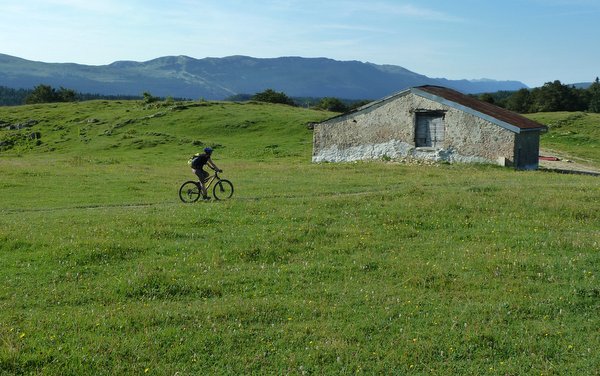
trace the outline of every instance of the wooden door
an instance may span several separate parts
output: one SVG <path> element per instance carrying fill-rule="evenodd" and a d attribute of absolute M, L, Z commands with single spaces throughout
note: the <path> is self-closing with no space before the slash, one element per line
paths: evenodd
<path fill-rule="evenodd" d="M 428 147 L 441 148 L 443 145 L 445 133 L 443 118 L 443 115 L 433 114 L 428 114 L 417 114 L 415 145 L 417 147 Z"/>

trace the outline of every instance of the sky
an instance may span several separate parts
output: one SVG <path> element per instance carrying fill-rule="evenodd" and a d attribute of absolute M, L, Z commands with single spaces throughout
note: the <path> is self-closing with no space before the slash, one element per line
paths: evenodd
<path fill-rule="evenodd" d="M 145 61 L 164 56 L 181 55 L 197 58 L 243 55 L 261 58 L 289 56 L 316 57 L 396 65 L 433 78 L 518 80 L 533 88 L 556 79 L 564 83 L 592 82 L 600 73 L 600 0 L 277 0 L 0 0 L 0 53 L 35 61 L 103 65 L 122 60 Z"/>

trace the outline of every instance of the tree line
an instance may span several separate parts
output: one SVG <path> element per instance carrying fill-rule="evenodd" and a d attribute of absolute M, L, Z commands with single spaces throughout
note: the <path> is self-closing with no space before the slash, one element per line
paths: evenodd
<path fill-rule="evenodd" d="M 6 87 L 0 86 L 0 106 L 7 106 L 20 105 L 25 103 L 25 99 L 29 94 L 32 90 L 24 89 L 14 89 Z"/>
<path fill-rule="evenodd" d="M 25 104 L 47 103 L 80 101 L 101 99 L 114 100 L 142 99 L 142 96 L 113 95 L 109 95 L 85 93 L 78 93 L 73 90 L 61 87 L 57 89 L 47 85 L 41 84 L 32 89 L 16 89 L 0 86 L 0 106 L 13 106 Z"/>
<path fill-rule="evenodd" d="M 144 100 L 147 104 L 163 99 L 155 96 L 148 92 L 144 92 L 142 96 L 124 96 L 78 93 L 73 90 L 62 87 L 57 89 L 47 85 L 41 84 L 32 89 L 16 89 L 0 86 L 0 105 L 4 106 L 43 103 L 68 102 L 101 99 L 123 100 L 127 99 Z M 253 94 L 240 94 L 227 98 L 227 100 L 234 101 L 243 101 L 252 100 L 256 101 L 314 108 L 336 112 L 345 112 L 369 102 L 368 100 L 359 101 L 353 100 L 346 100 L 330 97 L 322 98 L 302 97 L 294 98 L 290 97 L 283 92 L 278 92 L 272 89 L 267 89 L 263 91 Z"/>
<path fill-rule="evenodd" d="M 515 92 L 508 92 L 488 93 L 480 95 L 479 99 L 486 101 L 515 112 L 526 113 L 568 111 L 584 111 L 596 113 L 600 113 L 600 79 L 598 78 L 587 88 L 578 88 L 572 85 L 563 84 L 558 80 L 546 83 L 541 87 L 530 89 L 521 89 Z"/>
<path fill-rule="evenodd" d="M 519 113 L 553 112 L 560 111 L 584 111 L 596 113 L 600 113 L 600 78 L 596 79 L 588 88 L 578 88 L 572 85 L 563 84 L 558 80 L 546 83 L 541 87 L 530 89 L 521 89 L 515 92 L 505 91 L 482 94 L 476 97 L 482 100 Z M 13 105 L 77 101 L 99 99 L 140 99 L 157 98 L 146 92 L 143 96 L 126 96 L 91 94 L 77 93 L 73 90 L 61 87 L 57 89 L 41 84 L 32 89 L 13 89 L 0 86 L 0 105 Z M 355 109 L 371 101 L 368 100 L 345 100 L 333 97 L 317 98 L 308 97 L 296 98 L 290 97 L 283 92 L 278 92 L 272 89 L 267 89 L 254 95 L 248 94 L 239 94 L 226 99 L 233 101 L 242 101 L 251 100 L 264 102 L 306 107 L 342 113 Z"/>
<path fill-rule="evenodd" d="M 588 88 L 578 88 L 572 85 L 563 84 L 558 80 L 548 82 L 541 87 L 532 89 L 523 89 L 516 91 L 501 91 L 494 93 L 487 93 L 476 96 L 482 100 L 516 112 L 525 113 L 567 111 L 571 112 L 578 111 L 600 113 L 600 78 L 596 79 Z M 370 102 L 369 100 L 363 100 L 353 101 L 330 97 L 322 98 L 290 98 L 284 93 L 268 89 L 254 95 L 240 95 L 230 98 L 230 100 L 253 100 L 272 103 L 279 103 L 291 105 L 308 107 L 336 112 L 347 112 Z"/>
<path fill-rule="evenodd" d="M 234 101 L 246 101 L 250 100 L 255 101 L 270 103 L 282 104 L 299 107 L 304 107 L 335 112 L 346 112 L 352 110 L 370 102 L 370 100 L 348 100 L 332 97 L 317 98 L 313 97 L 290 97 L 283 92 L 278 92 L 272 89 L 268 89 L 254 94 L 239 94 L 228 98 L 225 100 Z"/>

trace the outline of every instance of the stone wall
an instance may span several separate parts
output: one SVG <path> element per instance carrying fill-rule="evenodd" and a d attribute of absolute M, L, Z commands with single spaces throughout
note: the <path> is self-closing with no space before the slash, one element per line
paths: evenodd
<path fill-rule="evenodd" d="M 497 163 L 499 159 L 511 163 L 514 159 L 515 134 L 510 131 L 474 115 L 419 96 L 411 93 L 406 93 L 386 101 L 373 105 L 355 113 L 340 116 L 315 126 L 313 142 L 313 162 L 336 162 L 385 158 L 413 158 L 439 160 L 458 162 Z M 415 148 L 415 130 L 416 114 L 420 111 L 444 111 L 445 138 L 442 149 Z"/>

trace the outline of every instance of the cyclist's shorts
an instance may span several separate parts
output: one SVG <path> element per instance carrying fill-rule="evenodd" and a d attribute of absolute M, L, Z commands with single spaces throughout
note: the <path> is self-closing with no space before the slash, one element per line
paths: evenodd
<path fill-rule="evenodd" d="M 206 181 L 206 180 L 210 175 L 209 173 L 201 169 L 196 169 L 198 170 L 193 170 L 194 172 L 202 182 Z"/>

